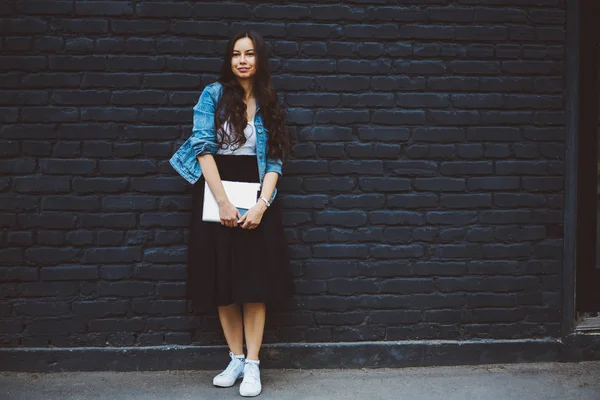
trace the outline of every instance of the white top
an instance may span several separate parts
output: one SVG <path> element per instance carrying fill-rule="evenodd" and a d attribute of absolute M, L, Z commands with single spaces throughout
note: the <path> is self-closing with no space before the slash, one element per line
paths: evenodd
<path fill-rule="evenodd" d="M 244 130 L 246 141 L 243 145 L 238 148 L 233 148 L 229 147 L 225 148 L 219 148 L 216 154 L 225 155 L 256 155 L 256 130 L 253 122 L 249 122 Z M 230 135 L 230 126 L 228 122 L 225 122 L 222 128 L 226 135 Z"/>

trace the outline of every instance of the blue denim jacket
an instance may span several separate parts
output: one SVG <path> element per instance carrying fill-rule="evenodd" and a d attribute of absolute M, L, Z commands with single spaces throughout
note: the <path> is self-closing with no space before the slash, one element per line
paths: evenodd
<path fill-rule="evenodd" d="M 192 184 L 196 184 L 202 173 L 197 156 L 205 154 L 215 154 L 218 149 L 214 119 L 215 111 L 223 90 L 222 86 L 218 81 L 205 87 L 197 103 L 194 107 L 192 135 L 186 140 L 170 159 L 170 164 L 182 177 Z M 282 173 L 282 164 L 281 160 L 268 157 L 268 133 L 263 124 L 262 117 L 259 112 L 259 104 L 253 121 L 257 132 L 256 153 L 260 181 L 261 185 L 267 172 L 277 172 L 280 176 Z M 271 201 L 275 198 L 278 189 L 274 189 Z"/>

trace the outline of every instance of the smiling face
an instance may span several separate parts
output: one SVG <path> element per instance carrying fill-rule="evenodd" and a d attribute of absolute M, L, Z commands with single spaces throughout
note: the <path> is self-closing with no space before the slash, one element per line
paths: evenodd
<path fill-rule="evenodd" d="M 241 80 L 250 79 L 256 74 L 256 55 L 253 42 L 249 37 L 243 37 L 236 41 L 234 45 L 231 61 L 231 66 L 233 73 Z"/>

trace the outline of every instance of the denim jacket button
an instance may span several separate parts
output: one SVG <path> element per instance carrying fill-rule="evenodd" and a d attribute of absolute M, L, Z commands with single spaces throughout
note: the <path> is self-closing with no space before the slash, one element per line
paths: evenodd
<path fill-rule="evenodd" d="M 259 128 L 258 131 L 258 133 L 262 133 L 262 129 Z"/>
<path fill-rule="evenodd" d="M 262 159 L 263 159 L 263 155 L 259 155 L 259 158 Z"/>

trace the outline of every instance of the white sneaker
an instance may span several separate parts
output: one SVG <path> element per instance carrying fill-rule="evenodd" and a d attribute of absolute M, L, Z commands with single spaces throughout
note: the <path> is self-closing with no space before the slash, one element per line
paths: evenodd
<path fill-rule="evenodd" d="M 229 352 L 231 359 L 230 363 L 224 371 L 214 377 L 213 382 L 213 386 L 224 387 L 230 387 L 234 385 L 237 380 L 244 375 L 245 359 L 235 357 L 233 353 Z"/>
<path fill-rule="evenodd" d="M 245 366 L 243 374 L 244 374 L 243 380 L 240 386 L 240 395 L 246 397 L 252 397 L 256 396 L 260 394 L 262 389 L 260 377 L 259 362 L 258 360 L 246 360 Z"/>

